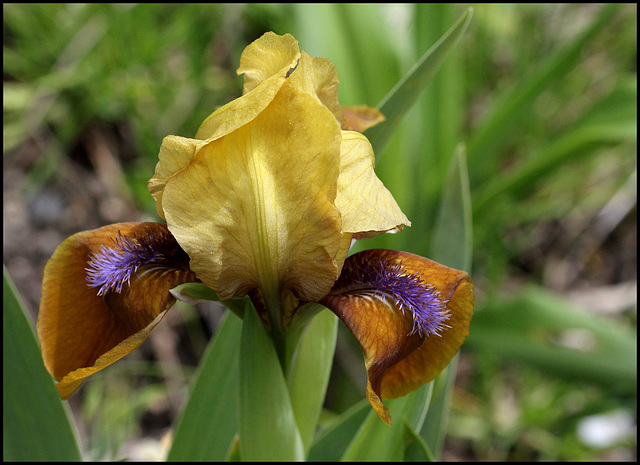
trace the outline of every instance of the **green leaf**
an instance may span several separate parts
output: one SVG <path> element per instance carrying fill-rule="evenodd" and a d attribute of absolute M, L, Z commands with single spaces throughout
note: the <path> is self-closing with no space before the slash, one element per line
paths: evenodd
<path fill-rule="evenodd" d="M 385 21 L 386 12 L 383 5 L 375 5 L 364 3 L 339 3 L 334 5 L 340 13 L 340 17 L 347 39 L 346 60 L 355 63 L 357 70 L 357 74 L 348 74 L 341 72 L 342 68 L 336 64 L 342 84 L 346 81 L 355 86 L 362 97 L 349 103 L 341 97 L 356 97 L 351 93 L 345 93 L 340 90 L 341 102 L 345 105 L 355 105 L 379 102 L 396 82 L 400 76 L 399 59 L 395 44 L 396 34 L 393 27 Z M 375 79 L 365 78 L 373 75 L 377 76 Z"/>
<path fill-rule="evenodd" d="M 184 283 L 177 286 L 171 290 L 172 295 L 178 299 L 189 304 L 194 304 L 201 300 L 210 301 L 219 301 L 217 293 L 202 283 Z"/>
<path fill-rule="evenodd" d="M 414 430 L 419 431 L 427 418 L 427 414 L 430 409 L 431 400 L 434 382 L 430 382 L 421 386 L 421 387 L 407 395 L 408 399 L 407 404 L 403 413 L 404 421 L 414 429 Z"/>
<path fill-rule="evenodd" d="M 453 157 L 440 199 L 439 211 L 434 228 L 430 257 L 434 260 L 451 267 L 463 270 L 470 270 L 473 242 L 471 202 L 465 150 L 463 145 L 459 145 Z"/>
<path fill-rule="evenodd" d="M 470 44 L 462 43 L 452 49 L 416 104 L 407 117 L 404 124 L 408 132 L 405 136 L 407 147 L 399 149 L 395 147 L 387 149 L 389 157 L 393 156 L 396 160 L 389 166 L 392 170 L 401 161 L 397 158 L 409 159 L 412 166 L 409 172 L 409 179 L 405 178 L 401 183 L 411 186 L 411 196 L 401 204 L 412 222 L 412 227 L 404 230 L 400 238 L 404 249 L 423 255 L 428 253 L 436 210 L 443 184 L 455 149 L 462 139 L 467 109 L 465 101 L 465 63 L 462 50 Z M 440 3 L 419 3 L 412 6 L 414 13 L 416 50 L 424 51 L 439 39 L 455 21 L 460 13 L 461 5 Z M 470 42 L 468 36 L 464 42 Z M 390 189 L 395 195 L 396 189 Z"/>
<path fill-rule="evenodd" d="M 544 372 L 575 382 L 579 381 L 596 383 L 613 392 L 636 396 L 637 390 L 637 336 L 626 328 L 594 315 L 580 311 L 561 297 L 541 288 L 529 286 L 514 298 L 489 301 L 474 317 L 473 327 L 466 342 L 472 350 L 482 353 L 492 353 L 502 359 L 530 364 Z M 563 342 L 573 340 L 582 342 L 576 346 Z"/>
<path fill-rule="evenodd" d="M 372 409 L 367 399 L 363 399 L 335 419 L 331 424 L 317 439 L 313 444 L 309 452 L 308 461 L 320 462 L 335 461 L 339 461 L 343 455 L 351 441 Z"/>
<path fill-rule="evenodd" d="M 6 269 L 3 266 L 3 460 L 8 461 L 81 461 L 81 456 L 66 411 L 58 395 L 51 378 L 45 369 L 36 338 L 16 289 Z"/>
<path fill-rule="evenodd" d="M 521 134 L 522 130 L 514 131 L 516 125 L 531 118 L 533 101 L 543 92 L 553 85 L 554 80 L 566 77 L 567 73 L 582 59 L 582 53 L 586 44 L 594 38 L 608 23 L 618 6 L 614 4 L 608 4 L 602 11 L 596 19 L 574 41 L 542 63 L 537 64 L 531 67 L 531 73 L 518 80 L 516 84 L 501 95 L 495 102 L 480 126 L 475 130 L 468 144 L 468 152 L 472 186 L 476 185 L 479 181 L 491 178 L 492 173 L 496 172 L 498 164 L 497 156 L 506 139 L 516 132 Z"/>
<path fill-rule="evenodd" d="M 387 425 L 378 415 L 375 411 L 371 410 L 359 431 L 350 444 L 342 458 L 343 461 L 400 461 L 404 459 L 405 431 L 403 415 L 406 406 L 409 401 L 409 395 L 395 399 L 385 400 L 385 406 L 389 409 L 392 419 L 392 425 Z"/>
<path fill-rule="evenodd" d="M 464 147 L 460 145 L 456 150 L 444 185 L 433 237 L 430 256 L 435 260 L 448 266 L 469 271 L 471 263 L 472 251 L 472 223 L 470 194 Z M 416 428 L 422 435 L 429 449 L 436 458 L 440 456 L 444 440 L 451 393 L 456 375 L 457 355 L 449 365 L 434 381 L 434 391 L 428 416 L 422 429 Z"/>
<path fill-rule="evenodd" d="M 202 283 L 184 283 L 177 286 L 170 291 L 175 298 L 191 305 L 194 305 L 200 301 L 220 301 L 220 300 L 216 292 Z M 243 319 L 244 305 L 244 298 L 233 298 L 232 300 L 223 302 L 224 306 L 236 314 L 239 318 Z"/>
<path fill-rule="evenodd" d="M 412 128 L 412 135 L 417 136 L 418 151 L 419 155 L 416 161 L 419 165 L 418 175 L 422 177 L 427 176 L 429 181 L 416 185 L 416 188 L 428 190 L 424 194 L 426 200 L 427 193 L 436 198 L 456 145 L 460 142 L 464 125 L 466 106 L 465 101 L 465 80 L 464 63 L 461 46 L 452 49 L 419 100 L 419 113 L 417 127 Z M 460 4 L 438 3 L 419 3 L 412 6 L 415 10 L 415 24 L 416 50 L 425 50 L 447 32 L 449 25 L 453 23 L 460 10 Z"/>
<path fill-rule="evenodd" d="M 233 312 L 227 312 L 219 326 L 204 356 L 195 379 L 189 398 L 177 427 L 173 444 L 168 456 L 168 461 L 221 461 L 228 457 L 230 447 L 238 430 L 239 355 L 240 340 L 242 332 L 242 321 Z"/>
<path fill-rule="evenodd" d="M 297 352 L 288 377 L 290 397 L 297 424 L 301 435 L 305 450 L 308 451 L 315 432 L 324 401 L 332 367 L 337 335 L 337 317 L 328 310 L 324 310 L 314 317 L 308 325 L 298 344 Z"/>
<path fill-rule="evenodd" d="M 304 459 L 304 449 L 300 433 L 297 427 L 286 383 L 275 347 L 255 309 L 248 301 L 245 308 L 240 355 L 240 456 L 243 461 L 284 461 Z"/>
<path fill-rule="evenodd" d="M 637 138 L 637 116 L 636 112 L 637 92 L 637 84 L 624 81 L 608 95 L 598 101 L 585 113 L 580 121 L 568 129 L 533 156 L 523 160 L 508 172 L 494 178 L 486 184 L 475 200 L 473 207 L 476 215 L 481 215 L 488 209 L 492 208 L 501 196 L 519 197 L 530 193 L 538 182 L 545 180 L 565 164 L 576 159 L 584 160 L 589 154 L 595 154 L 597 149 L 610 145 L 628 142 L 634 143 Z"/>
<path fill-rule="evenodd" d="M 470 21 L 473 11 L 470 7 L 439 41 L 431 47 L 411 69 L 396 85 L 379 104 L 378 108 L 384 115 L 386 120 L 382 123 L 367 130 L 366 134 L 373 147 L 378 159 L 381 155 L 404 117 L 438 70 L 447 55 L 466 29 Z"/>
<path fill-rule="evenodd" d="M 389 460 L 397 461 L 404 459 L 404 446 L 410 442 L 405 424 L 413 430 L 419 430 L 425 419 L 431 398 L 432 383 L 428 383 L 401 398 L 385 400 L 385 406 L 389 408 L 392 419 L 392 425 L 390 426 L 380 419 L 376 412 L 369 407 L 369 413 L 342 456 L 342 460 L 353 461 L 368 460 L 372 461 Z"/>
<path fill-rule="evenodd" d="M 429 462 L 436 461 L 426 442 L 405 419 L 405 425 L 406 435 L 408 439 L 408 443 L 405 449 L 405 454 L 404 461 L 411 462 Z"/>
<path fill-rule="evenodd" d="M 433 457 L 440 457 L 445 438 L 452 391 L 457 371 L 458 359 L 457 354 L 445 369 L 436 378 L 433 382 L 433 394 L 429 408 L 429 411 L 424 423 L 420 429 L 416 428 L 416 431 L 420 431 L 421 436 Z"/>

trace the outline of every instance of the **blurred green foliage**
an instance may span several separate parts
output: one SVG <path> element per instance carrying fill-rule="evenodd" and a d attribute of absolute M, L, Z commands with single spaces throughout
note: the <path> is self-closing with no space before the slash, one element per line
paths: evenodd
<path fill-rule="evenodd" d="M 468 344 L 462 349 L 472 360 L 455 391 L 449 434 L 453 457 L 487 460 L 595 460 L 619 446 L 633 448 L 636 440 L 615 444 L 603 452 L 579 441 L 576 431 L 581 418 L 619 408 L 636 412 L 636 306 L 601 324 L 602 318 L 566 302 L 558 293 L 635 281 L 635 250 L 626 251 L 621 235 L 636 234 L 637 69 L 637 5 L 477 5 L 468 30 L 378 159 L 377 172 L 414 224 L 401 233 L 361 241 L 360 248 L 387 247 L 433 256 L 443 253 L 431 231 L 444 213 L 437 210 L 453 154 L 466 151 L 473 222 L 472 275 L 478 289 L 478 305 Z M 93 124 L 111 132 L 121 141 L 119 157 L 126 179 L 121 190 L 145 212 L 154 212 L 146 184 L 154 169 L 161 140 L 169 134 L 192 136 L 209 112 L 241 94 L 241 79 L 234 75 L 242 49 L 265 31 L 291 32 L 310 55 L 328 57 L 339 70 L 341 103 L 377 105 L 407 71 L 462 14 L 464 5 L 262 4 L 133 4 L 4 4 L 3 9 L 3 149 L 5 160 L 18 147 L 35 142 L 39 152 L 28 174 L 27 189 L 38 190 L 57 178 L 60 161 L 69 157 L 86 128 Z M 327 403 L 336 412 L 344 411 L 361 397 L 361 372 L 352 376 L 348 360 L 337 357 Z M 577 331 L 588 341 L 576 348 L 561 342 Z"/>

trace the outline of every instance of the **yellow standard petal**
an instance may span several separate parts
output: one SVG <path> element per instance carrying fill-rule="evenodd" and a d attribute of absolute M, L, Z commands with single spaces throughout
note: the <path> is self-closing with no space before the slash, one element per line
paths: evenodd
<path fill-rule="evenodd" d="M 194 139 L 172 136 L 165 137 L 161 147 L 155 172 L 148 185 L 150 192 L 156 201 L 156 209 L 160 217 L 165 218 L 162 207 L 162 195 L 167 181 L 174 175 L 186 167 L 193 157 L 199 144 L 203 141 L 207 142 L 221 137 L 250 122 L 269 105 L 284 83 L 291 70 L 297 66 L 300 54 L 296 40 L 291 35 L 278 36 L 271 32 L 265 34 L 246 48 L 241 58 L 241 64 L 237 72 L 245 75 L 244 95 L 217 109 L 202 123 Z"/>
<path fill-rule="evenodd" d="M 203 122 L 196 135 L 196 139 L 214 139 L 229 133 L 250 121 L 269 104 L 286 80 L 288 76 L 297 65 L 300 55 L 297 42 L 291 35 L 278 36 L 270 31 L 249 45 L 242 54 L 237 74 L 244 74 L 244 87 L 243 96 L 218 109 Z"/>
<path fill-rule="evenodd" d="M 355 239 L 369 237 L 384 232 L 402 230 L 405 225 L 410 226 L 410 222 L 401 210 L 392 195 L 374 173 L 375 158 L 372 147 L 366 137 L 357 132 L 343 131 L 341 147 L 340 172 L 336 204 L 343 218 L 343 231 L 355 234 Z"/>
<path fill-rule="evenodd" d="M 302 50 L 298 66 L 290 76 L 289 81 L 291 85 L 296 87 L 301 91 L 309 94 L 317 98 L 319 102 L 328 108 L 342 127 L 346 126 L 342 108 L 339 103 L 338 96 L 338 86 L 339 82 L 336 68 L 328 59 L 321 57 L 317 57 L 313 58 Z"/>
<path fill-rule="evenodd" d="M 339 81 L 336 68 L 326 57 L 312 57 L 302 50 L 297 68 L 292 72 L 289 79 L 290 83 L 305 92 L 315 96 L 330 110 L 340 125 L 342 129 L 356 131 L 362 133 L 367 129 L 385 120 L 381 112 L 375 108 L 363 105 L 343 108 L 339 103 L 338 92 Z"/>
<path fill-rule="evenodd" d="M 390 424 L 388 410 L 383 406 L 382 399 L 402 396 L 430 381 L 443 370 L 457 352 L 467 336 L 474 305 L 473 285 L 467 273 L 444 266 L 423 257 L 404 252 L 377 249 L 364 251 L 347 258 L 341 276 L 329 295 L 322 300 L 346 325 L 358 341 L 364 353 L 368 379 L 367 398 L 383 420 Z"/>
<path fill-rule="evenodd" d="M 289 34 L 280 36 L 272 32 L 268 32 L 246 47 L 242 54 L 237 74 L 244 74 L 244 81 L 243 94 L 247 94 L 265 81 L 275 76 L 281 76 L 285 77 L 296 67 L 300 54 L 297 40 Z"/>
<path fill-rule="evenodd" d="M 168 291 L 179 284 L 198 280 L 188 269 L 186 256 L 168 265 L 159 264 L 138 269 L 131 277 L 129 285 L 124 285 L 121 293 L 109 292 L 102 297 L 98 296 L 98 289 L 89 286 L 86 269 L 93 255 L 105 247 L 115 246 L 113 241 L 119 234 L 125 237 L 143 240 L 151 235 L 164 239 L 165 235 L 171 239 L 166 226 L 154 223 L 119 223 L 94 230 L 81 232 L 66 239 L 56 250 L 45 267 L 37 329 L 45 366 L 54 379 L 59 381 L 57 388 L 62 398 L 66 398 L 77 389 L 85 378 L 126 355 L 141 344 L 176 300 Z"/>
<path fill-rule="evenodd" d="M 341 136 L 339 126 L 329 111 L 312 97 L 286 84 L 268 107 L 251 122 L 226 136 L 210 142 L 201 148 L 191 163 L 167 183 L 163 197 L 163 207 L 170 230 L 192 259 L 191 268 L 205 284 L 214 289 L 223 301 L 259 289 L 265 299 L 279 299 L 282 291 L 289 290 L 299 299 L 315 302 L 329 291 L 338 274 L 335 258 L 342 239 L 339 213 L 333 204 L 336 198 Z"/>
<path fill-rule="evenodd" d="M 171 135 L 164 138 L 159 153 L 159 162 L 157 163 L 155 172 L 148 184 L 149 191 L 156 201 L 156 211 L 161 218 L 165 219 L 162 204 L 162 195 L 167 182 L 171 177 L 185 168 L 194 156 L 201 141 L 194 139 L 185 138 Z"/>

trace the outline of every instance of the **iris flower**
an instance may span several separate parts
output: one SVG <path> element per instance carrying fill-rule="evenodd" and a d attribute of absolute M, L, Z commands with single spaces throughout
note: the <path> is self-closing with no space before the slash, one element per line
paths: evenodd
<path fill-rule="evenodd" d="M 168 136 L 163 140 L 155 173 L 148 183 L 158 214 L 166 223 L 121 223 L 75 234 L 59 245 L 45 268 L 38 325 L 44 363 L 55 380 L 62 399 L 72 394 L 85 378 L 131 352 L 140 345 L 177 300 L 169 290 L 183 283 L 200 282 L 215 291 L 222 302 L 248 295 L 275 341 L 285 335 L 308 302 L 320 303 L 334 312 L 353 334 L 363 350 L 368 379 L 367 398 L 384 421 L 391 422 L 381 399 L 402 396 L 434 378 L 449 362 L 466 338 L 473 308 L 473 286 L 467 274 L 410 253 L 387 250 L 369 250 L 347 257 L 352 241 L 382 233 L 399 231 L 411 224 L 375 173 L 373 149 L 362 131 L 383 119 L 377 110 L 366 107 L 342 108 L 338 102 L 336 69 L 326 58 L 314 58 L 299 50 L 297 41 L 290 35 L 266 34 L 245 48 L 237 74 L 244 74 L 243 96 L 214 111 L 203 123 L 194 138 Z"/>

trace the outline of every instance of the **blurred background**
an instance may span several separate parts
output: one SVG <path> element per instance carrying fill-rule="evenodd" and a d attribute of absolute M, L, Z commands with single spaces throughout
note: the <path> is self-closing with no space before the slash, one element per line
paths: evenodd
<path fill-rule="evenodd" d="M 455 152 L 466 153 L 473 225 L 471 274 L 477 287 L 477 305 L 468 340 L 461 350 L 443 460 L 635 460 L 637 443 L 637 178 L 637 5 L 476 5 L 469 28 L 378 160 L 376 171 L 414 225 L 399 234 L 362 240 L 358 248 L 389 247 L 428 256 L 443 255 L 429 229 L 445 212 L 438 211 L 443 183 Z M 123 5 L 109 4 L 3 4 L 3 259 L 35 322 L 44 265 L 58 244 L 72 233 L 121 221 L 158 221 L 146 183 L 153 174 L 162 137 L 170 134 L 191 137 L 211 111 L 241 94 L 242 79 L 235 74 L 243 48 L 265 32 L 292 33 L 310 55 L 328 57 L 339 69 L 341 104 L 374 106 L 464 12 L 469 5 L 302 4 Z M 69 403 L 86 458 L 161 458 L 195 369 L 223 311 L 213 304 L 193 307 L 179 303 L 137 352 L 90 378 Z M 361 353 L 345 328 L 341 328 L 326 406 L 326 419 L 362 399 L 366 382 Z"/>

